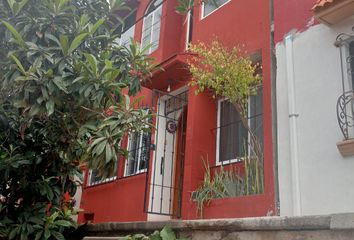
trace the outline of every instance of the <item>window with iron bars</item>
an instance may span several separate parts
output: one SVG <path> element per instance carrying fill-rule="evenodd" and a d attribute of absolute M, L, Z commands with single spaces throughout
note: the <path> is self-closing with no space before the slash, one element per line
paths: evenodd
<path fill-rule="evenodd" d="M 218 101 L 217 140 L 217 154 L 216 158 L 217 160 L 216 164 L 219 165 L 231 163 L 240 161 L 251 152 L 249 141 L 250 136 L 248 131 L 242 123 L 240 115 L 232 103 L 231 103 L 226 99 L 222 99 Z M 251 96 L 249 100 L 248 109 L 248 124 L 250 129 L 260 142 L 261 147 L 263 148 L 263 100 L 262 102 L 263 94 L 262 86 L 257 88 L 257 95 Z"/>
<path fill-rule="evenodd" d="M 151 133 L 132 133 L 129 135 L 128 142 L 128 156 L 126 160 L 125 169 L 125 176 L 129 176 L 138 174 L 146 171 L 147 169 L 150 158 Z"/>
<path fill-rule="evenodd" d="M 113 175 L 110 176 L 106 178 L 103 178 L 98 175 L 98 171 L 96 169 L 92 169 L 89 171 L 88 182 L 88 186 L 92 186 L 104 183 L 111 182 L 117 179 L 117 169 L 119 168 L 116 168 L 116 170 Z"/>

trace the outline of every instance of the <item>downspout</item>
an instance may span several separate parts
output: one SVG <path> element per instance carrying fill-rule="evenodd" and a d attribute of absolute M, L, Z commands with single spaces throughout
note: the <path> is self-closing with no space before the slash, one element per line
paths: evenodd
<path fill-rule="evenodd" d="M 271 90 L 272 120 L 272 143 L 273 150 L 272 148 L 273 170 L 274 178 L 275 210 L 276 210 L 275 215 L 280 215 L 280 205 L 279 186 L 278 163 L 278 141 L 277 136 L 278 134 L 277 129 L 278 125 L 277 118 L 277 101 L 276 88 L 277 90 L 276 83 L 276 72 L 277 66 L 276 62 L 274 32 L 275 32 L 274 13 L 274 0 L 269 0 L 269 5 L 270 27 L 270 52 L 271 74 Z"/>
<path fill-rule="evenodd" d="M 298 137 L 297 118 L 300 116 L 297 112 L 296 105 L 294 64 L 294 58 L 293 43 L 294 37 L 293 33 L 291 33 L 285 37 L 286 61 L 287 78 L 288 88 L 288 97 L 289 117 L 290 139 L 290 150 L 291 172 L 292 191 L 293 209 L 293 216 L 301 216 L 301 196 L 299 168 L 299 158 L 298 141 Z"/>

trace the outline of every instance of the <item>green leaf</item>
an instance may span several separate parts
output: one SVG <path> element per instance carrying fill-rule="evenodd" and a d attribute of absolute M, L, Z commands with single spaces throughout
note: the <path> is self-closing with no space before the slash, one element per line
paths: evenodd
<path fill-rule="evenodd" d="M 89 32 L 93 35 L 97 30 L 105 21 L 105 19 L 101 18 L 103 19 L 100 19 L 93 25 L 91 31 Z"/>
<path fill-rule="evenodd" d="M 40 106 L 38 104 L 34 104 L 34 106 L 33 104 L 29 112 L 29 116 L 33 116 L 37 115 L 40 111 Z"/>
<path fill-rule="evenodd" d="M 56 231 L 52 231 L 51 234 L 56 238 L 54 239 L 61 240 L 65 240 L 65 238 L 61 233 Z"/>
<path fill-rule="evenodd" d="M 37 233 L 35 237 L 35 240 L 39 240 L 42 236 L 43 235 L 43 231 L 42 230 L 38 232 Z"/>
<path fill-rule="evenodd" d="M 48 116 L 52 115 L 54 112 L 54 108 L 55 104 L 53 100 L 50 100 L 46 102 L 46 107 Z"/>
<path fill-rule="evenodd" d="M 15 39 L 17 44 L 21 46 L 21 47 L 25 47 L 25 42 L 22 37 L 16 29 L 9 23 L 5 21 L 1 20 L 1 21 L 5 26 L 11 33 Z"/>
<path fill-rule="evenodd" d="M 163 240 L 176 240 L 176 237 L 171 227 L 172 226 L 167 225 L 161 230 L 160 235 L 162 239 Z"/>
<path fill-rule="evenodd" d="M 94 150 L 95 155 L 98 156 L 102 154 L 104 150 L 107 143 L 107 140 L 105 140 L 103 141 L 96 146 Z"/>
<path fill-rule="evenodd" d="M 8 237 L 9 237 L 10 240 L 14 239 L 17 235 L 17 232 L 18 228 L 16 227 L 12 229 Z"/>
<path fill-rule="evenodd" d="M 44 237 L 46 240 L 50 238 L 49 237 L 51 236 L 51 233 L 49 229 L 47 228 L 45 228 L 44 233 Z"/>
<path fill-rule="evenodd" d="M 84 40 L 88 35 L 88 33 L 83 33 L 81 34 L 76 37 L 75 38 L 72 42 L 69 49 L 68 48 L 68 53 L 72 53 Z"/>
<path fill-rule="evenodd" d="M 69 41 L 68 37 L 64 35 L 60 35 L 59 39 L 61 48 L 64 55 L 66 56 L 68 54 L 69 46 Z"/>
<path fill-rule="evenodd" d="M 20 61 L 15 55 L 11 54 L 10 57 L 14 60 L 20 71 L 23 75 L 26 75 L 26 72 L 21 62 Z"/>
<path fill-rule="evenodd" d="M 33 217 L 30 217 L 28 221 L 34 223 L 39 224 L 39 225 L 43 224 L 43 219 L 41 217 L 35 216 L 31 216 Z"/>
<path fill-rule="evenodd" d="M 59 220 L 55 222 L 55 224 L 60 226 L 67 227 L 72 227 L 73 225 L 70 221 L 64 220 Z"/>
<path fill-rule="evenodd" d="M 106 163 L 110 162 L 112 158 L 112 148 L 109 143 L 107 143 L 106 148 L 105 157 L 106 155 Z"/>
<path fill-rule="evenodd" d="M 84 54 L 86 58 L 86 59 L 90 65 L 91 68 L 93 73 L 96 74 L 97 74 L 97 59 L 91 54 Z"/>
<path fill-rule="evenodd" d="M 55 77 L 53 80 L 53 81 L 58 88 L 68 94 L 69 93 L 61 77 Z"/>

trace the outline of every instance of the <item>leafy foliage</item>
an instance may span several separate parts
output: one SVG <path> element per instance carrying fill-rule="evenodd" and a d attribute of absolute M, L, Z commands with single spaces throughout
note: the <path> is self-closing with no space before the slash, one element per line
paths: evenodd
<path fill-rule="evenodd" d="M 249 97 L 256 94 L 256 88 L 261 82 L 260 76 L 256 73 L 257 65 L 254 65 L 250 59 L 241 55 L 242 53 L 238 47 L 228 48 L 218 41 L 214 40 L 210 45 L 200 43 L 190 46 L 190 51 L 197 55 L 189 62 L 189 69 L 194 80 L 192 86 L 198 86 L 197 95 L 207 89 L 211 91 L 214 97 L 220 97 L 220 96 L 228 98 L 230 102 L 237 105 L 237 109 L 243 116 L 247 116 L 248 103 Z"/>
<path fill-rule="evenodd" d="M 226 169 L 222 166 L 212 174 L 208 161 L 203 159 L 202 160 L 204 168 L 204 178 L 202 182 L 195 192 L 195 200 L 197 203 L 197 210 L 200 217 L 203 217 L 203 211 L 205 206 L 208 206 L 212 199 L 226 198 L 250 195 L 261 194 L 264 192 L 264 185 L 263 166 L 260 165 L 259 161 L 256 161 L 248 156 L 243 157 L 244 163 L 244 171 L 242 174 L 239 168 L 231 167 Z"/>
<path fill-rule="evenodd" d="M 122 240 L 187 240 L 187 238 L 177 238 L 174 232 L 171 227 L 172 226 L 166 225 L 161 231 L 157 231 L 157 230 L 150 235 L 141 234 L 129 235 L 122 238 Z"/>
<path fill-rule="evenodd" d="M 134 95 L 140 91 L 142 81 L 148 79 L 154 66 L 152 62 L 136 43 L 132 42 L 129 48 L 117 45 L 114 26 L 121 22 L 116 13 L 121 9 L 127 9 L 123 0 L 8 0 L 0 2 L 0 93 L 0 237 L 8 237 L 12 239 L 63 239 L 64 230 L 77 227 L 70 217 L 73 213 L 73 199 L 78 183 L 74 180 L 81 177 L 80 164 L 86 162 L 89 166 L 98 170 L 99 175 L 104 176 L 110 175 L 116 167 L 119 156 L 127 152 L 119 146 L 120 140 L 129 132 L 150 130 L 148 110 L 136 109 L 123 92 Z"/>
<path fill-rule="evenodd" d="M 190 51 L 195 54 L 191 61 L 188 64 L 193 80 L 191 85 L 197 87 L 196 95 L 207 90 L 211 93 L 214 98 L 226 97 L 233 105 L 240 115 L 241 121 L 243 125 L 248 132 L 248 141 L 246 147 L 250 149 L 250 153 L 243 158 L 245 173 L 241 175 L 239 172 L 230 171 L 226 171 L 221 167 L 220 171 L 215 173 L 212 179 L 209 166 L 205 166 L 205 175 L 203 183 L 197 190 L 198 211 L 202 214 L 203 206 L 212 200 L 210 199 L 263 193 L 263 150 L 260 139 L 254 133 L 249 125 L 248 116 L 248 105 L 250 97 L 257 94 L 257 88 L 261 83 L 261 77 L 257 73 L 258 64 L 255 64 L 247 57 L 242 56 L 238 47 L 228 48 L 224 46 L 218 41 L 214 41 L 209 45 L 199 43 L 190 47 Z"/>
<path fill-rule="evenodd" d="M 202 43 L 191 45 L 190 50 L 195 55 L 189 63 L 189 70 L 194 80 L 191 85 L 197 87 L 196 94 L 209 90 L 214 98 L 221 97 L 225 97 L 235 108 L 239 112 L 243 126 L 247 129 L 250 137 L 248 144 L 252 150 L 251 155 L 255 156 L 256 160 L 263 164 L 263 150 L 260 141 L 250 128 L 248 120 L 248 105 L 250 97 L 257 94 L 257 89 L 262 82 L 261 76 L 257 73 L 258 63 L 254 65 L 249 58 L 242 55 L 238 47 L 228 48 L 215 39 L 210 45 Z"/>

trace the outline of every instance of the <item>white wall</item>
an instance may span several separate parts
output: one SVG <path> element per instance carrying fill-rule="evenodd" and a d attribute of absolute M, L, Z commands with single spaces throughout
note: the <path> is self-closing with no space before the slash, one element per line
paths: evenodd
<path fill-rule="evenodd" d="M 339 49 L 333 45 L 337 36 L 341 32 L 351 33 L 351 29 L 354 25 L 353 17 L 342 23 L 329 27 L 322 24 L 314 26 L 301 33 L 294 33 L 286 48 L 285 40 L 276 46 L 277 66 L 278 144 L 280 211 L 281 216 L 324 214 L 347 212 L 354 212 L 354 157 L 342 158 L 335 144 L 343 139 L 336 117 L 336 106 L 337 98 L 342 94 Z M 289 95 L 291 97 L 291 86 L 289 94 L 289 82 L 293 78 L 295 105 L 289 105 Z M 292 118 L 297 128 L 292 133 L 289 118 L 292 113 L 299 115 Z M 290 111 L 291 106 L 295 107 L 294 112 Z M 296 213 L 297 200 L 299 208 Z"/>

